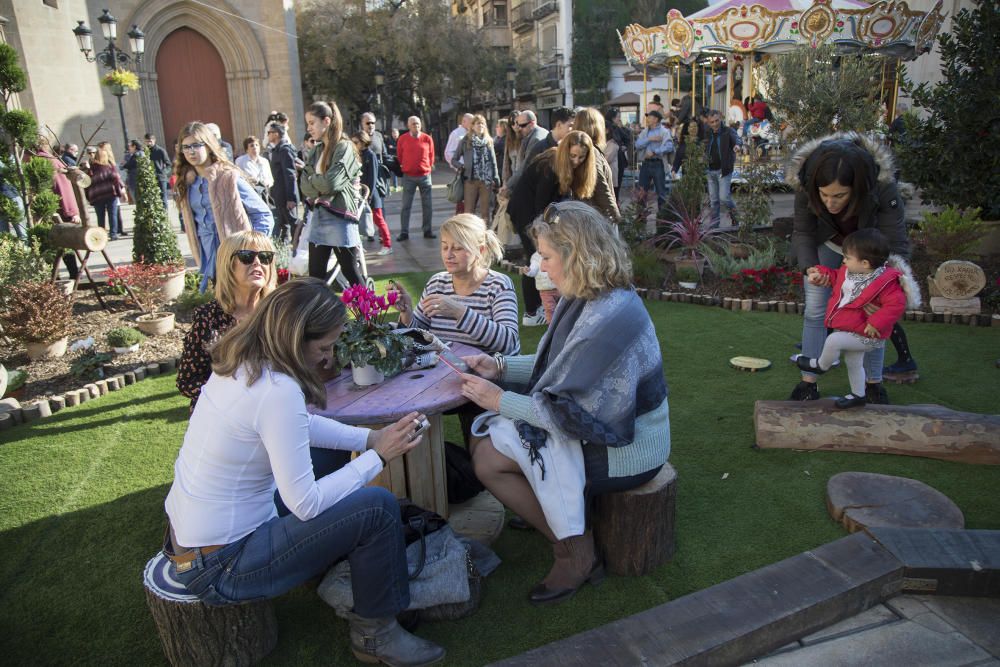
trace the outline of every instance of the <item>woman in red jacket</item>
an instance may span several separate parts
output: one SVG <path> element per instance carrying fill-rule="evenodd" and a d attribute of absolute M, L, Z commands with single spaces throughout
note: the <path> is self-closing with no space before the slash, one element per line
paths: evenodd
<path fill-rule="evenodd" d="M 895 324 L 903 314 L 909 300 L 911 308 L 919 306 L 920 292 L 907 264 L 898 256 L 890 257 L 888 239 L 875 228 L 865 228 L 848 235 L 843 242 L 844 262 L 837 271 L 821 265 L 810 267 L 806 272 L 812 285 L 833 287 L 826 309 L 825 326 L 834 330 L 825 340 L 821 356 L 817 359 L 796 354 L 796 363 L 802 371 L 817 374 L 826 373 L 843 352 L 852 392 L 834 402 L 839 409 L 861 406 L 866 403 L 864 354 L 873 349 L 884 347 L 885 339 L 889 338 Z"/>
<path fill-rule="evenodd" d="M 86 190 L 87 199 L 94 208 L 96 213 L 98 224 L 103 228 L 107 219 L 111 240 L 116 240 L 119 234 L 123 233 L 118 217 L 119 199 L 123 192 L 124 188 L 109 142 L 102 142 L 97 145 L 97 152 L 86 171 L 91 179 L 91 184 Z"/>

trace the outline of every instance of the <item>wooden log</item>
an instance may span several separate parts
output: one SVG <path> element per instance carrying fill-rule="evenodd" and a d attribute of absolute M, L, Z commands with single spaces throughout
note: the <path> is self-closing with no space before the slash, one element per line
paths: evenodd
<path fill-rule="evenodd" d="M 150 363 L 145 366 L 146 376 L 151 377 L 158 376 L 160 373 L 160 368 L 158 363 Z"/>
<path fill-rule="evenodd" d="M 53 246 L 62 248 L 100 252 L 105 248 L 108 242 L 108 235 L 105 229 L 97 226 L 83 226 L 77 223 L 60 223 L 52 226 L 48 237 Z"/>
<path fill-rule="evenodd" d="M 52 414 L 61 410 L 65 407 L 65 398 L 61 395 L 57 395 L 50 397 L 49 402 Z"/>
<path fill-rule="evenodd" d="M 136 383 L 136 376 L 135 372 L 130 371 L 123 374 L 123 376 L 125 385 L 131 385 Z"/>
<path fill-rule="evenodd" d="M 91 383 L 84 386 L 84 388 L 89 392 L 89 396 L 92 400 L 98 398 L 101 394 L 99 387 L 96 383 Z"/>
<path fill-rule="evenodd" d="M 119 383 L 117 377 L 111 377 L 106 379 L 106 381 L 109 392 L 118 391 L 120 388 Z"/>
<path fill-rule="evenodd" d="M 109 391 L 108 385 L 108 381 L 104 379 L 95 381 L 94 383 L 97 387 L 101 396 L 106 395 Z"/>
<path fill-rule="evenodd" d="M 40 419 L 50 417 L 52 413 L 48 400 L 43 398 L 34 404 L 26 406 L 22 409 L 23 421 L 26 423 Z"/>
<path fill-rule="evenodd" d="M 207 606 L 178 586 L 175 581 L 163 579 L 168 568 L 162 552 L 147 564 L 144 576 L 144 588 L 147 602 L 159 635 L 164 652 L 169 662 L 174 666 L 227 665 L 249 665 L 258 663 L 274 649 L 278 636 L 276 619 L 271 600 L 214 607 Z"/>
<path fill-rule="evenodd" d="M 68 390 L 64 395 L 66 407 L 75 407 L 81 403 L 80 395 L 78 390 Z"/>
<path fill-rule="evenodd" d="M 757 447 L 882 453 L 924 457 L 969 463 L 1000 465 L 1000 416 L 955 411 L 936 405 L 868 405 L 860 409 L 836 410 L 829 398 L 816 401 L 759 401 L 755 402 L 754 421 Z"/>
<path fill-rule="evenodd" d="M 598 550 L 605 560 L 606 567 L 612 574 L 641 576 L 647 574 L 672 558 L 676 547 L 675 540 L 676 470 L 667 462 L 652 480 L 641 486 L 624 492 L 607 494 L 597 497 L 593 518 L 594 534 Z"/>
<path fill-rule="evenodd" d="M 141 366 L 134 369 L 133 374 L 136 382 L 143 381 L 146 377 L 146 370 L 145 366 Z"/>
<path fill-rule="evenodd" d="M 168 374 L 174 372 L 176 369 L 176 361 L 174 358 L 170 358 L 163 361 L 159 362 L 159 369 L 161 374 Z"/>

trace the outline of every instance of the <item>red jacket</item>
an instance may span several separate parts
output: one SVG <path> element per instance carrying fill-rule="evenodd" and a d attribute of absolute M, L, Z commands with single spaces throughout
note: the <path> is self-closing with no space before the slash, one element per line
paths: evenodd
<path fill-rule="evenodd" d="M 433 168 L 435 160 L 435 149 L 433 139 L 428 135 L 422 132 L 415 139 L 410 132 L 401 135 L 397 141 L 397 156 L 401 169 L 406 176 L 417 177 L 429 175 Z"/>
<path fill-rule="evenodd" d="M 828 328 L 865 335 L 864 330 L 866 325 L 870 324 L 879 331 L 879 337 L 883 339 L 889 338 L 894 325 L 904 313 L 908 301 L 900 283 L 901 272 L 893 268 L 888 268 L 860 293 L 857 298 L 842 307 L 838 306 L 842 296 L 842 287 L 847 271 L 846 266 L 842 266 L 836 271 L 824 266 L 815 266 L 821 273 L 832 280 L 832 293 L 827 306 L 825 324 Z M 863 306 L 870 302 L 880 307 L 871 317 L 864 311 Z"/>

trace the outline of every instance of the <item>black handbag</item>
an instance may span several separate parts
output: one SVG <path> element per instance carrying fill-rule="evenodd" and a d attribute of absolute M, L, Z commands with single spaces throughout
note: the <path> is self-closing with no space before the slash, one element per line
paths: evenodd
<path fill-rule="evenodd" d="M 407 498 L 398 498 L 405 543 L 408 546 L 419 541 L 421 546 L 419 559 L 414 572 L 407 572 L 411 580 L 419 576 L 425 564 L 426 552 L 425 536 L 438 530 L 447 524 L 447 520 L 435 512 L 428 510 L 417 505 Z"/>

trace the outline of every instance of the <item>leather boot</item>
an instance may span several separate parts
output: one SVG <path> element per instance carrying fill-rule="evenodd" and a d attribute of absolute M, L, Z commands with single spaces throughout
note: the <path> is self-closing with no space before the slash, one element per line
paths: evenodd
<path fill-rule="evenodd" d="M 568 599 L 587 581 L 597 586 L 605 576 L 603 565 L 596 554 L 592 531 L 587 530 L 583 535 L 567 538 L 553 544 L 553 553 L 555 560 L 551 570 L 542 582 L 531 590 L 529 594 L 530 602 L 537 605 L 555 604 Z"/>
<path fill-rule="evenodd" d="M 364 663 L 376 664 L 380 663 L 394 667 L 418 667 L 435 663 L 445 658 L 445 649 L 433 643 L 411 634 L 401 627 L 394 617 L 372 618 L 365 618 L 349 613 L 351 647 L 356 658 Z"/>

